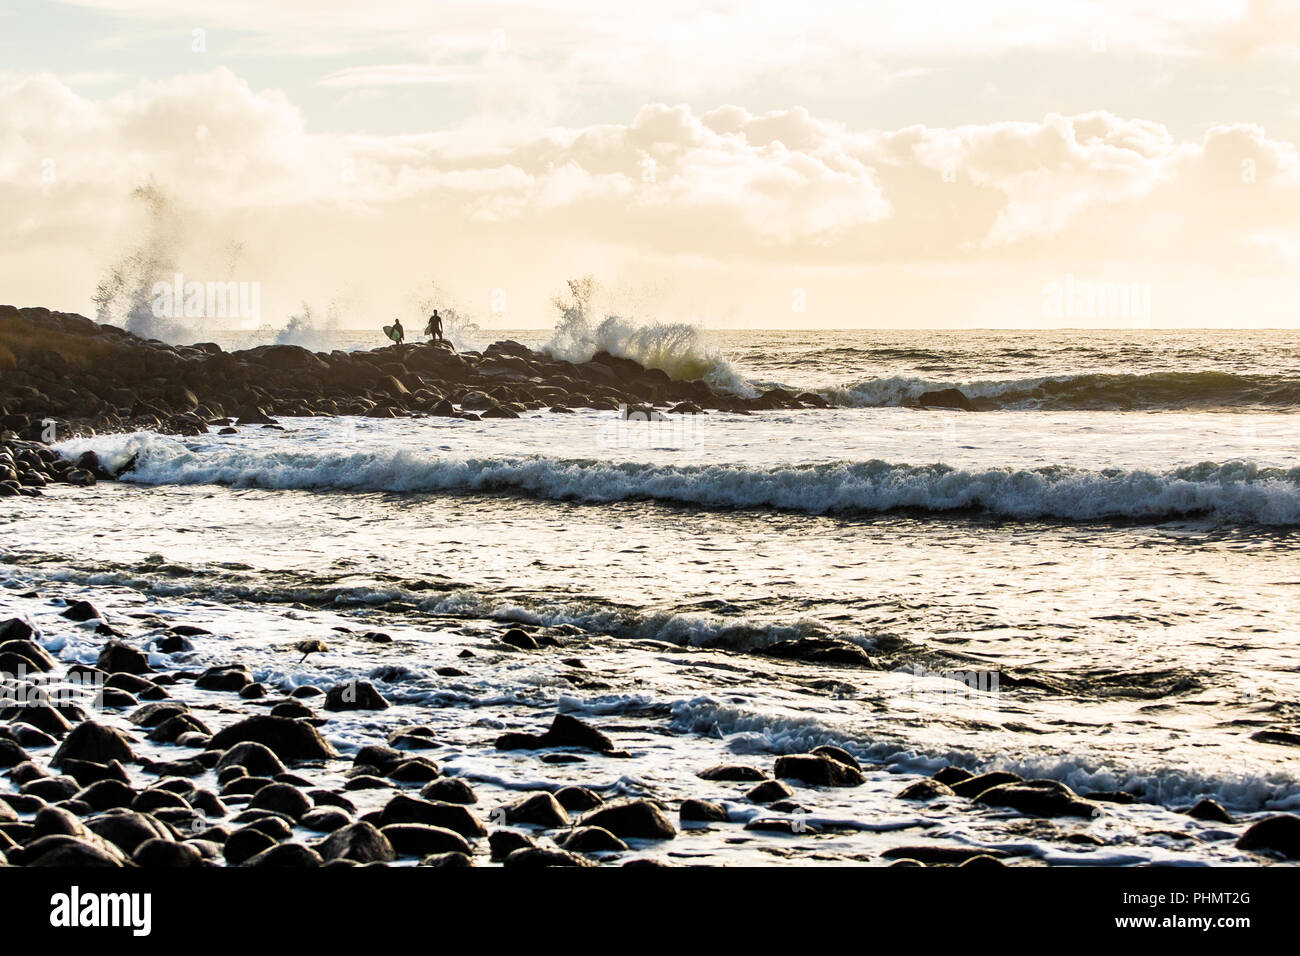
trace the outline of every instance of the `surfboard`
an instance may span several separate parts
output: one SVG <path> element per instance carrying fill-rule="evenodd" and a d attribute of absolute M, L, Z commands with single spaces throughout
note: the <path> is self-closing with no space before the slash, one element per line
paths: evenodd
<path fill-rule="evenodd" d="M 399 342 L 399 336 L 394 326 L 392 325 L 387 325 L 382 327 L 382 332 L 394 342 Z"/>

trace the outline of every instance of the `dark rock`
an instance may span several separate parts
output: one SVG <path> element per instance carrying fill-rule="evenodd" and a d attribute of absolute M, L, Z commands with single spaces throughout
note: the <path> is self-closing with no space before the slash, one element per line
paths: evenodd
<path fill-rule="evenodd" d="M 114 760 L 126 763 L 133 762 L 135 758 L 127 737 L 115 729 L 87 720 L 76 727 L 68 734 L 50 762 L 51 767 L 59 768 L 66 758 L 107 764 Z"/>
<path fill-rule="evenodd" d="M 241 866 L 248 867 L 288 867 L 292 868 L 319 867 L 323 865 L 322 857 L 314 850 L 297 843 L 282 843 L 262 851 L 245 861 Z"/>
<path fill-rule="evenodd" d="M 357 822 L 339 829 L 313 848 L 327 861 L 346 859 L 357 863 L 388 862 L 397 858 L 394 848 L 382 832 L 368 822 Z"/>
<path fill-rule="evenodd" d="M 391 705 L 369 681 L 350 681 L 330 688 L 326 693 L 324 708 L 331 711 L 374 710 L 385 710 Z"/>
<path fill-rule="evenodd" d="M 905 846 L 889 848 L 880 855 L 885 859 L 898 860 L 909 860 L 926 865 L 936 864 L 941 865 L 959 865 L 972 858 L 983 855 L 998 858 L 1006 856 L 1004 851 L 975 847 L 961 847 L 929 845 L 925 846 Z"/>
<path fill-rule="evenodd" d="M 131 854 L 144 842 L 151 839 L 173 840 L 172 834 L 163 825 L 149 815 L 127 810 L 114 810 L 91 818 L 86 823 L 87 828 L 115 845 L 126 854 Z"/>
<path fill-rule="evenodd" d="M 759 781 L 769 779 L 767 774 L 759 768 L 741 765 L 720 765 L 703 770 L 697 774 L 700 778 L 713 781 L 734 781 L 738 782 Z"/>
<path fill-rule="evenodd" d="M 258 790 L 249 805 L 249 809 L 267 809 L 284 815 L 296 821 L 309 811 L 312 805 L 307 796 L 294 787 L 284 784 L 276 783 Z"/>
<path fill-rule="evenodd" d="M 572 852 L 587 853 L 612 852 L 622 852 L 628 849 L 627 844 L 610 832 L 600 827 L 590 826 L 581 826 L 570 831 L 559 841 L 565 850 Z"/>
<path fill-rule="evenodd" d="M 563 806 L 550 793 L 542 792 L 530 796 L 505 807 L 505 822 L 512 824 L 532 824 L 547 828 L 568 827 L 571 822 L 569 815 Z"/>
<path fill-rule="evenodd" d="M 594 865 L 577 855 L 561 850 L 555 850 L 538 847 L 526 847 L 514 851 L 504 858 L 504 865 L 508 867 L 530 868 L 553 867 L 582 867 Z"/>
<path fill-rule="evenodd" d="M 764 804 L 791 797 L 794 795 L 792 790 L 780 780 L 767 780 L 756 785 L 745 793 L 745 798 L 755 803 Z"/>
<path fill-rule="evenodd" d="M 240 664 L 215 666 L 209 668 L 195 680 L 195 688 L 203 690 L 237 692 L 254 682 L 252 675 L 245 665 Z"/>
<path fill-rule="evenodd" d="M 679 811 L 679 818 L 684 822 L 728 822 L 729 814 L 723 805 L 715 802 L 698 799 L 687 799 L 681 805 Z"/>
<path fill-rule="evenodd" d="M 1300 816 L 1289 814 L 1283 814 L 1264 819 L 1252 825 L 1238 840 L 1235 845 L 1238 849 L 1271 851 L 1290 859 L 1300 859 Z"/>
<path fill-rule="evenodd" d="M 471 854 L 472 849 L 469 843 L 461 834 L 446 828 L 422 824 L 393 824 L 382 827 L 380 831 L 388 840 L 397 854 L 405 856 L 425 856 L 430 854 L 451 852 Z"/>
<path fill-rule="evenodd" d="M 236 768 L 242 769 L 246 774 L 254 776 L 271 777 L 287 772 L 287 768 L 271 749 L 260 743 L 253 741 L 247 741 L 235 745 L 221 755 L 214 768 L 220 771 Z"/>
<path fill-rule="evenodd" d="M 604 801 L 600 796 L 587 788 L 579 786 L 567 786 L 554 793 L 555 798 L 567 811 L 576 812 L 582 812 L 603 805 Z"/>
<path fill-rule="evenodd" d="M 137 866 L 150 868 L 173 867 L 197 867 L 203 864 L 203 856 L 197 848 L 188 843 L 180 843 L 158 839 L 150 839 L 141 844 L 132 855 L 132 860 Z"/>
<path fill-rule="evenodd" d="M 447 777 L 434 780 L 421 790 L 421 796 L 424 800 L 466 805 L 477 804 L 477 796 L 472 788 L 464 781 L 458 778 Z"/>
<path fill-rule="evenodd" d="M 1003 784 L 983 791 L 974 801 L 988 806 L 1010 808 L 1026 814 L 1049 817 L 1074 816 L 1090 819 L 1101 811 L 1098 805 L 1081 799 L 1067 786 L 1056 781 L 1027 781 L 1027 782 Z"/>
<path fill-rule="evenodd" d="M 492 831 L 488 839 L 492 860 L 499 860 L 503 859 L 516 850 L 523 848 L 535 848 L 536 844 L 530 836 L 518 831 L 503 829 Z"/>
<path fill-rule="evenodd" d="M 127 718 L 130 722 L 138 726 L 149 728 L 157 726 L 173 716 L 189 712 L 189 706 L 181 702 L 168 700 L 168 701 L 145 704 L 131 714 Z"/>
<path fill-rule="evenodd" d="M 225 751 L 236 744 L 249 741 L 264 744 L 282 760 L 293 762 L 337 758 L 339 753 L 319 732 L 316 728 L 305 722 L 270 716 L 255 716 L 243 720 L 219 732 L 212 737 L 206 749 Z"/>
<path fill-rule="evenodd" d="M 431 854 L 422 858 L 419 865 L 423 867 L 456 868 L 466 868 L 474 866 L 472 857 L 464 853 L 456 852 L 441 853 Z"/>
<path fill-rule="evenodd" d="M 1213 799 L 1205 798 L 1196 803 L 1187 813 L 1191 818 L 1226 824 L 1233 824 L 1237 822 L 1223 806 Z"/>
<path fill-rule="evenodd" d="M 676 829 L 657 805 L 645 800 L 635 800 L 607 805 L 588 814 L 581 821 L 581 825 L 602 827 L 617 836 L 625 838 L 658 839 L 669 839 L 676 836 Z"/>
<path fill-rule="evenodd" d="M 852 787 L 860 785 L 865 781 L 860 771 L 825 754 L 808 754 L 779 756 L 775 763 L 775 776 L 779 778 L 794 779 L 813 786 L 841 787 Z"/>
<path fill-rule="evenodd" d="M 75 622 L 82 622 L 94 619 L 101 619 L 102 615 L 90 602 L 79 600 L 70 605 L 61 613 L 62 617 Z"/>
<path fill-rule="evenodd" d="M 861 646 L 847 641 L 830 638 L 801 638 L 792 640 L 776 642 L 757 651 L 764 656 L 822 664 L 835 664 L 864 667 L 875 669 L 877 665 Z"/>
<path fill-rule="evenodd" d="M 500 639 L 505 644 L 518 648 L 528 650 L 534 650 L 539 649 L 540 645 L 533 637 L 524 631 L 518 628 L 512 628 L 505 633 Z"/>
<path fill-rule="evenodd" d="M 111 674 L 122 673 L 136 675 L 147 673 L 150 669 L 147 655 L 137 648 L 116 640 L 111 640 L 101 649 L 96 666 L 101 670 Z"/>
<path fill-rule="evenodd" d="M 76 794 L 76 798 L 96 810 L 104 810 L 129 807 L 136 797 L 136 792 L 128 784 L 112 779 L 104 779 L 91 784 Z"/>
<path fill-rule="evenodd" d="M 959 796 L 967 798 L 975 798 L 986 790 L 1002 785 L 1020 782 L 1024 779 L 1014 773 L 1002 771 L 993 771 L 964 779 L 950 785 L 953 792 Z"/>
<path fill-rule="evenodd" d="M 506 734 L 498 738 L 495 745 L 499 750 L 528 749 L 538 749 L 548 747 L 578 747 L 604 753 L 612 753 L 616 749 L 611 739 L 599 730 L 569 715 L 559 714 L 554 717 L 550 727 L 543 735 L 518 734 Z"/>
<path fill-rule="evenodd" d="M 907 786 L 896 795 L 900 799 L 924 802 L 943 797 L 956 796 L 953 790 L 948 786 L 932 778 L 927 778 Z"/>
<path fill-rule="evenodd" d="M 438 778 L 440 774 L 438 766 L 432 761 L 423 757 L 418 757 L 401 762 L 388 773 L 389 778 L 398 782 L 413 782 L 424 783 Z"/>
<path fill-rule="evenodd" d="M 25 866 L 32 867 L 82 868 L 87 867 L 121 867 L 124 863 L 124 858 L 102 845 L 66 835 L 50 835 L 36 840 L 23 848 L 22 861 Z"/>
<path fill-rule="evenodd" d="M 957 409 L 969 411 L 974 411 L 975 407 L 971 400 L 957 388 L 948 388 L 924 392 L 918 397 L 917 402 L 919 406 Z"/>
<path fill-rule="evenodd" d="M 383 826 L 399 823 L 420 823 L 450 829 L 468 838 L 476 838 L 487 835 L 483 823 L 462 805 L 421 800 L 404 794 L 397 794 L 383 808 L 381 817 Z"/>
<path fill-rule="evenodd" d="M 250 827 L 244 827 L 230 834 L 223 847 L 223 856 L 227 863 L 233 866 L 238 866 L 276 845 L 278 841 L 263 831 Z"/>
<path fill-rule="evenodd" d="M 305 829 L 320 833 L 332 833 L 353 822 L 352 818 L 342 810 L 330 807 L 316 807 L 303 815 L 298 823 Z"/>

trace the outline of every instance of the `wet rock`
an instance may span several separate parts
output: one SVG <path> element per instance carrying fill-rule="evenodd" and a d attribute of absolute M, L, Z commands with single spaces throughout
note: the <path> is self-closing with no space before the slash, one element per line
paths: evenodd
<path fill-rule="evenodd" d="M 156 702 L 143 705 L 127 717 L 130 722 L 140 727 L 151 728 L 164 722 L 171 717 L 189 712 L 189 706 L 181 702 L 168 700 L 169 701 Z"/>
<path fill-rule="evenodd" d="M 212 731 L 191 713 L 181 713 L 168 718 L 149 731 L 146 737 L 149 741 L 159 743 L 174 743 L 185 734 L 193 732 L 209 737 Z"/>
<path fill-rule="evenodd" d="M 391 705 L 369 681 L 350 681 L 331 687 L 326 693 L 324 708 L 331 711 L 376 710 L 386 709 Z"/>
<path fill-rule="evenodd" d="M 271 749 L 258 742 L 248 741 L 237 744 L 221 754 L 215 766 L 216 770 L 223 772 L 235 768 L 241 769 L 245 774 L 253 776 L 272 777 L 286 772 L 287 768 Z"/>
<path fill-rule="evenodd" d="M 477 796 L 469 784 L 460 779 L 448 777 L 434 780 L 421 790 L 421 798 L 430 801 L 467 805 L 477 804 Z"/>
<path fill-rule="evenodd" d="M 1126 805 L 1136 803 L 1137 799 L 1134 795 L 1121 791 L 1090 791 L 1080 795 L 1083 799 L 1092 801 Z"/>
<path fill-rule="evenodd" d="M 87 867 L 107 868 L 123 866 L 125 861 L 121 855 L 114 853 L 103 845 L 64 835 L 51 835 L 36 840 L 23 848 L 21 860 L 24 865 L 30 867 L 82 868 Z"/>
<path fill-rule="evenodd" d="M 957 796 L 950 787 L 932 778 L 928 778 L 912 784 L 900 791 L 896 796 L 900 799 L 924 802 L 943 797 Z"/>
<path fill-rule="evenodd" d="M 556 714 L 548 731 L 541 735 L 518 733 L 505 734 L 498 738 L 495 745 L 499 750 L 536 749 L 551 747 L 578 747 L 604 753 L 613 753 L 616 749 L 611 739 L 599 730 L 569 715 Z"/>
<path fill-rule="evenodd" d="M 129 807 L 136 797 L 136 792 L 128 784 L 112 779 L 104 779 L 91 784 L 76 794 L 76 798 L 98 811 Z"/>
<path fill-rule="evenodd" d="M 38 704 L 34 703 L 12 709 L 17 714 L 12 718 L 15 725 L 24 724 L 37 728 L 54 738 L 63 738 L 73 727 L 60 712 L 47 704 Z M 34 746 L 30 742 L 23 741 L 26 746 Z M 16 725 L 13 729 L 16 734 L 19 729 Z M 12 713 L 6 709 L 5 714 Z"/>
<path fill-rule="evenodd" d="M 337 830 L 313 848 L 326 861 L 343 859 L 362 864 L 374 862 L 388 862 L 397 858 L 394 848 L 381 831 L 365 821 L 351 824 Z"/>
<path fill-rule="evenodd" d="M 1002 771 L 993 771 L 964 779 L 950 785 L 951 789 L 959 796 L 967 798 L 975 798 L 985 791 L 994 787 L 1019 782 L 1023 780 L 1018 774 Z"/>
<path fill-rule="evenodd" d="M 627 844 L 606 829 L 594 826 L 582 826 L 569 831 L 559 842 L 566 851 L 582 853 L 621 852 L 628 850 Z"/>
<path fill-rule="evenodd" d="M 308 792 L 308 796 L 313 800 L 315 807 L 335 807 L 346 811 L 351 814 L 355 814 L 358 810 L 351 800 L 341 794 L 326 790 L 316 789 Z"/>
<path fill-rule="evenodd" d="M 316 807 L 303 815 L 299 822 L 302 827 L 313 832 L 324 833 L 332 833 L 353 822 L 349 814 L 340 809 L 329 807 Z"/>
<path fill-rule="evenodd" d="M 864 779 L 860 771 L 825 754 L 808 754 L 779 756 L 775 763 L 775 776 L 779 778 L 796 779 L 808 785 L 834 787 L 854 787 L 862 784 Z"/>
<path fill-rule="evenodd" d="M 397 854 L 405 856 L 425 856 L 430 854 L 451 852 L 471 854 L 472 849 L 469 843 L 461 834 L 446 828 L 422 824 L 393 824 L 382 827 L 380 831 L 389 841 Z"/>
<path fill-rule="evenodd" d="M 534 794 L 505 807 L 505 822 L 512 824 L 532 824 L 547 828 L 568 827 L 572 820 L 565 809 L 552 794 L 543 792 Z"/>
<path fill-rule="evenodd" d="M 502 643 L 521 649 L 530 650 L 536 650 L 541 647 L 536 640 L 526 632 L 518 628 L 512 628 L 505 633 L 500 639 Z"/>
<path fill-rule="evenodd" d="M 117 640 L 111 640 L 101 649 L 96 665 L 101 670 L 110 674 L 122 673 L 136 675 L 147 673 L 150 669 L 147 656 L 145 653 L 136 648 Z"/>
<path fill-rule="evenodd" d="M 138 793 L 132 802 L 131 809 L 145 813 L 150 813 L 163 809 L 192 809 L 187 800 L 179 794 L 165 789 L 154 787 Z"/>
<path fill-rule="evenodd" d="M 837 664 L 875 669 L 877 665 L 861 646 L 847 641 L 830 638 L 801 638 L 777 642 L 760 649 L 758 653 L 766 656 L 788 660 L 796 660 L 820 664 Z"/>
<path fill-rule="evenodd" d="M 74 797 L 80 788 L 72 778 L 64 776 L 54 776 L 36 779 L 29 782 L 21 787 L 21 793 L 30 796 L 36 796 L 48 802 L 56 802 Z"/>
<path fill-rule="evenodd" d="M 262 851 L 243 863 L 243 867 L 266 867 L 295 868 L 318 867 L 323 865 L 322 857 L 314 850 L 297 843 L 283 843 Z"/>
<path fill-rule="evenodd" d="M 646 800 L 636 800 L 607 805 L 588 814 L 582 818 L 581 825 L 601 827 L 622 838 L 658 839 L 670 839 L 676 836 L 676 829 L 657 805 Z"/>
<path fill-rule="evenodd" d="M 962 862 L 959 866 L 965 868 L 1003 868 L 1007 865 L 999 859 L 987 854 L 978 854 Z"/>
<path fill-rule="evenodd" d="M 422 858 L 419 865 L 423 867 L 454 868 L 467 868 L 473 866 L 473 861 L 470 855 L 458 852 L 446 852 L 444 853 L 431 854 Z"/>
<path fill-rule="evenodd" d="M 195 688 L 203 690 L 237 692 L 254 682 L 252 675 L 246 666 L 241 664 L 213 666 L 204 671 L 195 681 Z"/>
<path fill-rule="evenodd" d="M 346 790 L 352 791 L 386 789 L 392 788 L 393 784 L 386 779 L 363 773 L 350 777 L 344 786 Z"/>
<path fill-rule="evenodd" d="M 389 773 L 405 760 L 409 759 L 409 755 L 393 748 L 375 745 L 367 745 L 360 748 L 354 757 L 353 768 L 372 768 L 383 775 Z"/>
<path fill-rule="evenodd" d="M 860 772 L 862 768 L 857 760 L 847 751 L 839 747 L 828 745 L 823 745 L 815 748 L 810 752 L 816 755 L 825 756 L 844 764 Z"/>
<path fill-rule="evenodd" d="M 1289 859 L 1300 859 L 1300 816 L 1289 814 L 1283 814 L 1264 819 L 1252 825 L 1238 840 L 1235 845 L 1238 849 L 1257 851 L 1271 851 Z"/>
<path fill-rule="evenodd" d="M 1205 798 L 1196 803 L 1187 813 L 1190 817 L 1201 820 L 1229 824 L 1233 824 L 1237 822 L 1223 806 L 1213 799 Z"/>
<path fill-rule="evenodd" d="M 87 720 L 76 727 L 68 734 L 50 762 L 51 767 L 59 768 L 66 758 L 107 764 L 114 760 L 129 763 L 135 760 L 128 738 L 118 730 Z"/>
<path fill-rule="evenodd" d="M 36 632 L 30 624 L 19 618 L 10 618 L 0 622 L 0 643 L 7 642 L 13 640 L 29 641 L 35 638 Z"/>
<path fill-rule="evenodd" d="M 504 858 L 504 865 L 508 867 L 525 868 L 564 867 L 584 867 L 594 865 L 578 855 L 561 850 L 555 850 L 539 847 L 517 849 Z"/>
<path fill-rule="evenodd" d="M 0 768 L 16 766 L 29 761 L 29 757 L 25 750 L 13 740 L 0 737 Z"/>
<path fill-rule="evenodd" d="M 567 786 L 554 793 L 555 799 L 569 812 L 582 812 L 603 805 L 604 801 L 601 797 L 589 789 L 581 786 Z"/>
<path fill-rule="evenodd" d="M 172 833 L 151 816 L 128 810 L 115 810 L 93 817 L 86 821 L 87 828 L 115 845 L 126 854 L 132 854 L 144 842 L 151 839 L 173 840 Z"/>
<path fill-rule="evenodd" d="M 383 826 L 400 823 L 419 823 L 448 828 L 470 839 L 485 836 L 487 832 L 481 821 L 462 805 L 422 800 L 403 794 L 397 794 L 382 809 L 381 818 Z"/>
<path fill-rule="evenodd" d="M 1098 805 L 1081 799 L 1067 786 L 1056 781 L 1025 781 L 1027 782 L 1003 784 L 983 791 L 974 801 L 987 806 L 1009 808 L 1029 815 L 1049 817 L 1072 816 L 1089 819 L 1101 812 Z"/>
<path fill-rule="evenodd" d="M 1261 730 L 1251 735 L 1251 739 L 1258 742 L 1287 746 L 1300 746 L 1300 734 L 1285 731 L 1269 730 Z"/>
<path fill-rule="evenodd" d="M 749 766 L 739 765 L 718 765 L 699 772 L 697 776 L 703 779 L 714 781 L 735 781 L 739 782 L 758 781 L 768 779 L 768 775 L 761 769 Z"/>
<path fill-rule="evenodd" d="M 136 866 L 150 868 L 193 867 L 202 866 L 204 858 L 199 849 L 188 843 L 180 843 L 158 839 L 150 839 L 141 844 L 132 855 L 132 861 Z"/>
<path fill-rule="evenodd" d="M 926 408 L 945 408 L 975 411 L 975 406 L 967 396 L 957 388 L 948 388 L 923 392 L 918 398 L 917 402 L 919 406 Z"/>
<path fill-rule="evenodd" d="M 57 662 L 41 645 L 29 640 L 7 640 L 0 643 L 0 655 L 10 654 L 25 658 L 29 665 L 28 671 L 47 673 L 54 669 Z"/>
<path fill-rule="evenodd" d="M 61 613 L 62 617 L 75 622 L 83 622 L 95 619 L 103 619 L 100 613 L 90 602 L 79 600 L 70 605 Z"/>
<path fill-rule="evenodd" d="M 491 856 L 494 861 L 503 859 L 516 850 L 523 848 L 533 848 L 537 846 L 534 840 L 526 834 L 517 831 L 505 829 L 500 829 L 492 832 L 488 838 Z"/>
<path fill-rule="evenodd" d="M 308 797 L 296 788 L 286 784 L 274 783 L 257 791 L 249 805 L 249 809 L 265 809 L 282 814 L 296 821 L 301 819 L 313 806 Z"/>
<path fill-rule="evenodd" d="M 792 797 L 794 792 L 785 784 L 779 780 L 767 780 L 756 785 L 745 793 L 745 798 L 754 803 L 764 804 Z"/>
<path fill-rule="evenodd" d="M 684 822 L 728 822 L 729 815 L 723 804 L 699 799 L 689 799 L 682 802 L 679 811 L 679 819 Z"/>
<path fill-rule="evenodd" d="M 277 844 L 277 840 L 261 830 L 250 827 L 244 827 L 230 834 L 223 847 L 223 856 L 227 863 L 233 866 L 238 866 Z"/>
<path fill-rule="evenodd" d="M 963 847 L 930 845 L 928 846 L 909 846 L 893 847 L 881 854 L 882 858 L 892 860 L 909 860 L 926 865 L 958 865 L 978 856 L 987 856 L 1000 859 L 1006 856 L 1005 851 L 974 847 Z"/>
<path fill-rule="evenodd" d="M 313 726 L 305 722 L 270 716 L 255 716 L 243 720 L 222 730 L 212 737 L 207 749 L 224 751 L 238 743 L 247 742 L 261 743 L 270 749 L 282 760 L 292 762 L 338 758 L 338 752 Z"/>
<path fill-rule="evenodd" d="M 440 774 L 437 764 L 427 758 L 417 757 L 417 758 L 405 760 L 394 768 L 388 775 L 390 779 L 399 782 L 409 782 L 424 783 L 438 778 Z"/>
<path fill-rule="evenodd" d="M 820 828 L 802 820 L 788 817 L 758 817 L 748 821 L 743 828 L 748 831 L 769 832 L 780 833 L 793 836 L 798 836 L 820 832 Z"/>

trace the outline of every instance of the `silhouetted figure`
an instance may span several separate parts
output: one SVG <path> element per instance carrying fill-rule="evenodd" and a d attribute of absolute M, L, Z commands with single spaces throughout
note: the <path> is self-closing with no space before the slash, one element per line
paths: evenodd
<path fill-rule="evenodd" d="M 437 309 L 435 309 L 429 319 L 425 331 L 431 341 L 436 340 L 444 340 L 442 319 Z"/>

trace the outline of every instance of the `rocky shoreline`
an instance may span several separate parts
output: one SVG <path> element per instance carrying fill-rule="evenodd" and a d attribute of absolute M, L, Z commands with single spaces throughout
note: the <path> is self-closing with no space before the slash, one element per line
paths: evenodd
<path fill-rule="evenodd" d="M 523 411 L 548 408 L 556 414 L 579 408 L 677 413 L 716 410 L 734 412 L 828 406 L 822 396 L 773 388 L 747 399 L 719 391 L 702 381 L 675 381 L 662 371 L 600 351 L 588 362 L 575 363 L 557 359 L 512 341 L 497 342 L 480 352 L 459 352 L 447 342 L 387 346 L 367 351 L 316 353 L 295 345 L 267 345 L 228 353 L 212 343 L 172 347 L 78 315 L 0 305 L 0 428 L 27 440 L 39 440 L 52 419 L 57 432 L 148 430 L 176 434 L 201 434 L 209 426 L 272 425 L 274 416 L 356 415 L 374 417 L 435 416 L 514 419 Z"/>
<path fill-rule="evenodd" d="M 817 816 L 814 808 L 842 790 L 863 787 L 874 770 L 838 746 L 678 769 L 697 796 L 669 800 L 586 786 L 577 779 L 545 787 L 535 783 L 505 802 L 484 796 L 474 780 L 442 772 L 450 743 L 435 729 L 385 714 L 393 706 L 370 680 L 284 686 L 259 681 L 239 660 L 190 670 L 195 644 L 217 639 L 200 627 L 166 624 L 149 614 L 106 617 L 88 601 L 26 595 L 45 606 L 46 634 L 21 617 L 0 621 L 0 670 L 5 676 L 0 715 L 0 865 L 48 867 L 301 867 L 379 865 L 561 867 L 665 865 L 660 849 L 707 831 L 724 830 L 728 844 L 780 841 L 832 840 L 855 824 Z M 1027 827 L 1056 827 L 1059 840 L 1085 848 L 1102 844 L 1088 829 L 1112 812 L 1142 810 L 1132 793 L 1077 793 L 1055 780 L 1026 780 L 1006 771 L 979 773 L 951 765 L 928 777 L 890 778 L 898 806 L 1005 819 L 1006 846 L 924 839 L 924 819 L 903 823 L 919 833 L 860 862 L 900 866 L 973 866 L 1042 865 L 1015 836 Z M 554 768 L 605 763 L 620 781 L 638 777 L 638 747 L 626 733 L 563 713 L 532 717 L 522 729 L 501 731 L 474 721 L 471 707 L 458 725 L 482 751 L 518 756 L 524 778 L 532 760 Z M 1262 862 L 1300 858 L 1300 815 L 1280 814 L 1241 821 L 1210 799 L 1181 812 L 1212 840 L 1230 840 Z M 561 630 L 498 626 L 456 651 L 463 667 L 492 664 L 493 655 L 550 654 L 557 670 L 582 676 L 584 662 L 571 656 L 581 642 Z M 95 665 L 55 657 L 61 628 L 77 629 L 103 640 Z M 368 737 L 346 756 L 330 741 L 336 722 L 361 718 Z M 321 641 L 296 647 L 305 654 L 329 650 Z M 450 665 L 437 670 L 449 679 L 465 671 Z"/>

